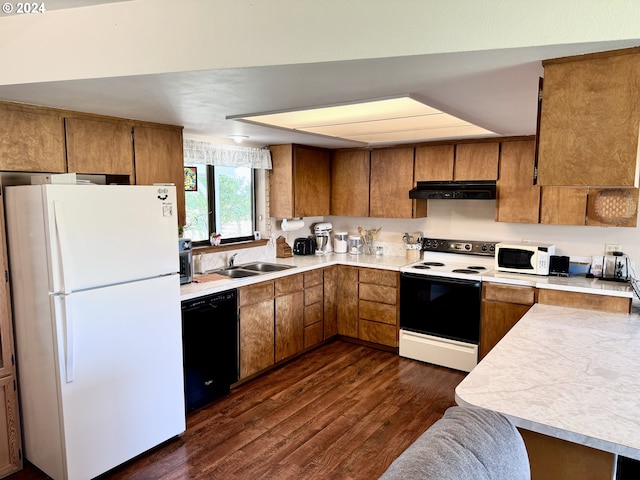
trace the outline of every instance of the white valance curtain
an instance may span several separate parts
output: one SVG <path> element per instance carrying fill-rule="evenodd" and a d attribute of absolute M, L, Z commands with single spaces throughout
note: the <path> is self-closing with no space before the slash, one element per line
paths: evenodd
<path fill-rule="evenodd" d="M 272 165 L 270 151 L 266 148 L 259 148 L 217 144 L 201 141 L 185 139 L 183 143 L 184 156 L 185 162 L 189 162 L 197 164 L 208 164 L 216 166 L 247 167 L 257 169 L 271 169 Z"/>

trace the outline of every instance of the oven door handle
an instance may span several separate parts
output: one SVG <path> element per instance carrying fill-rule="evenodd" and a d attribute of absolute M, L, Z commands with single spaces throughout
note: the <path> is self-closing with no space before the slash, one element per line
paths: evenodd
<path fill-rule="evenodd" d="M 480 287 L 481 281 L 479 280 L 461 279 L 437 276 L 429 274 L 418 274 L 406 272 L 401 272 L 401 277 L 409 278 L 414 279 L 426 281 L 432 283 L 444 284 L 463 285 L 476 286 Z"/>

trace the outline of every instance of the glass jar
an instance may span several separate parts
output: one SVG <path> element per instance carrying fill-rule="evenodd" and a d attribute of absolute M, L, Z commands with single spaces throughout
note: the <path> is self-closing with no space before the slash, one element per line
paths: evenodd
<path fill-rule="evenodd" d="M 348 253 L 353 255 L 357 255 L 362 254 L 363 250 L 363 242 L 361 237 L 357 235 L 352 235 L 348 237 Z"/>

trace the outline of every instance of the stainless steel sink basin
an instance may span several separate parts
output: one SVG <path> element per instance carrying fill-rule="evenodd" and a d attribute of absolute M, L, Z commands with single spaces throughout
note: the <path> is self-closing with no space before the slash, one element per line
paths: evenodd
<path fill-rule="evenodd" d="M 238 265 L 213 271 L 209 273 L 215 273 L 233 278 L 243 278 L 280 271 L 296 267 L 295 266 L 283 265 L 266 262 L 253 262 L 251 263 L 242 265 Z"/>
<path fill-rule="evenodd" d="M 252 263 L 239 266 L 239 268 L 258 272 L 271 272 L 280 271 L 292 268 L 295 268 L 295 266 L 276 264 L 265 262 L 256 262 Z"/>
<path fill-rule="evenodd" d="M 252 276 L 259 275 L 259 273 L 254 271 L 246 270 L 236 267 L 234 268 L 217 270 L 213 272 L 219 274 L 227 276 L 233 278 L 239 278 L 248 277 Z"/>

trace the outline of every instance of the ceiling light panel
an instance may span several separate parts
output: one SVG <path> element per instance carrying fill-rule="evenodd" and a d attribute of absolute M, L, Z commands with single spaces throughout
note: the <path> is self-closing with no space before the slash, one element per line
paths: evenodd
<path fill-rule="evenodd" d="M 455 138 L 450 135 L 472 136 L 477 135 L 486 136 L 494 133 L 417 101 L 409 97 L 400 97 L 390 99 L 376 100 L 363 103 L 332 106 L 305 110 L 239 117 L 232 117 L 246 121 L 275 127 L 367 143 L 382 143 L 408 141 L 431 140 L 442 138 Z"/>

